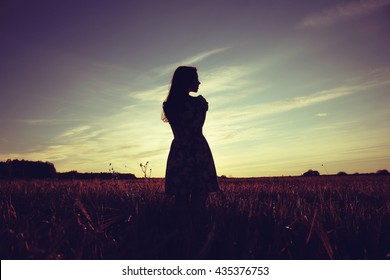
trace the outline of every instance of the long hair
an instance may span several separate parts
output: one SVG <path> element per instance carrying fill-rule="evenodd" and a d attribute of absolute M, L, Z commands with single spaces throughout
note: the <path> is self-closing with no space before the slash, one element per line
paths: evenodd
<path fill-rule="evenodd" d="M 168 123 L 170 118 L 172 120 L 180 116 L 183 110 L 183 105 L 188 95 L 190 88 L 197 77 L 197 68 L 190 66 L 179 66 L 175 71 L 172 79 L 170 89 L 166 100 L 163 105 L 162 120 Z"/>

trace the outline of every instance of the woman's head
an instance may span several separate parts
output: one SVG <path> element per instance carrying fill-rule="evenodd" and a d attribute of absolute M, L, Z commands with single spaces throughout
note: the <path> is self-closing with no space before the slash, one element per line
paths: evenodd
<path fill-rule="evenodd" d="M 190 91 L 197 92 L 200 83 L 198 79 L 197 69 L 195 67 L 187 66 L 179 66 L 175 71 L 171 82 L 171 86 L 169 94 L 172 97 L 176 98 L 185 97 Z"/>
<path fill-rule="evenodd" d="M 183 104 L 188 97 L 190 92 L 197 92 L 199 87 L 200 83 L 198 79 L 197 69 L 195 67 L 187 66 L 179 66 L 175 71 L 171 83 L 170 89 L 163 109 L 162 120 L 167 123 L 169 118 L 172 121 L 180 116 L 183 109 Z"/>

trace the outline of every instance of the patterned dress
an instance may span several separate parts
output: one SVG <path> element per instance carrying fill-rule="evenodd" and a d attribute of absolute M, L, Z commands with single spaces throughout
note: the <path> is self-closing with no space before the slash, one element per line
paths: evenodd
<path fill-rule="evenodd" d="M 204 194 L 219 191 L 219 187 L 214 162 L 211 151 L 207 142 L 202 133 L 202 129 L 208 108 L 208 103 L 202 95 L 195 97 L 189 97 L 184 104 L 179 117 L 170 117 L 172 114 L 168 104 L 164 102 L 163 107 L 174 135 L 170 150 L 168 157 L 165 180 L 165 190 L 166 194 L 181 195 L 186 195 L 192 193 Z"/>

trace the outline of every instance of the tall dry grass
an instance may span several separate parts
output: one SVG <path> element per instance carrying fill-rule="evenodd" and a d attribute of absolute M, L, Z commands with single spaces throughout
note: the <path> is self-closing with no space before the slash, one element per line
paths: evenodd
<path fill-rule="evenodd" d="M 389 258 L 390 248 L 390 176 L 357 176 L 339 177 L 326 176 L 315 178 L 292 177 L 288 178 L 226 179 L 219 181 L 225 195 L 211 194 L 204 212 L 178 212 L 172 197 L 163 194 L 164 181 L 160 179 L 143 179 L 128 181 L 107 180 L 85 181 L 62 181 L 48 180 L 26 181 L 0 181 L 0 259 L 384 259 Z"/>

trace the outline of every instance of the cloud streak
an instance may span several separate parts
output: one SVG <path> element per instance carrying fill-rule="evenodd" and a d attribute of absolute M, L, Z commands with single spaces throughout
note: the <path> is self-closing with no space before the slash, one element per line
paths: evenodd
<path fill-rule="evenodd" d="M 280 114 L 294 110 L 301 109 L 314 105 L 363 92 L 367 92 L 373 88 L 382 86 L 390 83 L 390 74 L 388 68 L 383 69 L 377 69 L 369 72 L 365 75 L 353 78 L 345 82 L 346 84 L 330 89 L 323 90 L 307 95 L 260 104 L 232 106 L 228 108 L 218 108 L 217 112 L 211 111 L 209 114 L 209 119 L 206 125 L 206 130 L 211 139 L 219 144 L 224 143 L 224 144 L 238 142 L 242 139 L 248 139 L 268 137 L 273 133 L 274 125 L 267 127 L 268 116 L 279 117 Z M 316 116 L 323 117 L 327 115 L 323 113 Z M 255 129 L 254 125 L 262 128 Z M 224 99 L 224 96 L 218 98 Z"/>
<path fill-rule="evenodd" d="M 88 130 L 92 127 L 88 125 L 84 125 L 82 126 L 76 127 L 64 132 L 64 133 L 59 136 L 60 138 L 67 137 L 73 137 L 77 135 L 79 135 Z"/>
<path fill-rule="evenodd" d="M 249 107 L 249 112 L 255 112 L 256 116 L 262 116 L 276 113 L 280 113 L 301 108 L 342 97 L 364 91 L 376 87 L 390 84 L 390 72 L 388 68 L 379 69 L 369 72 L 367 76 L 363 77 L 359 77 L 351 80 L 355 84 L 349 85 L 345 85 L 332 89 L 320 91 L 311 95 L 300 96 L 290 99 L 278 101 L 262 105 L 256 105 Z"/>
<path fill-rule="evenodd" d="M 35 126 L 44 125 L 53 126 L 67 124 L 81 121 L 81 119 L 67 119 L 63 118 L 65 119 L 21 119 L 13 120 L 13 121 L 24 124 L 29 125 Z"/>
<path fill-rule="evenodd" d="M 195 55 L 186 59 L 178 61 L 177 62 L 155 68 L 153 72 L 157 73 L 161 76 L 169 74 L 173 74 L 173 72 L 178 66 L 183 65 L 188 65 L 190 66 L 198 63 L 213 55 L 220 53 L 229 49 L 229 47 L 226 47 L 222 48 L 218 48 L 207 51 L 202 52 Z"/>
<path fill-rule="evenodd" d="M 390 4 L 390 0 L 363 0 L 351 2 L 343 5 L 337 6 L 333 8 L 326 9 L 320 12 L 309 15 L 303 19 L 300 25 L 302 27 L 323 27 L 330 26 L 342 21 L 373 13 Z"/>

